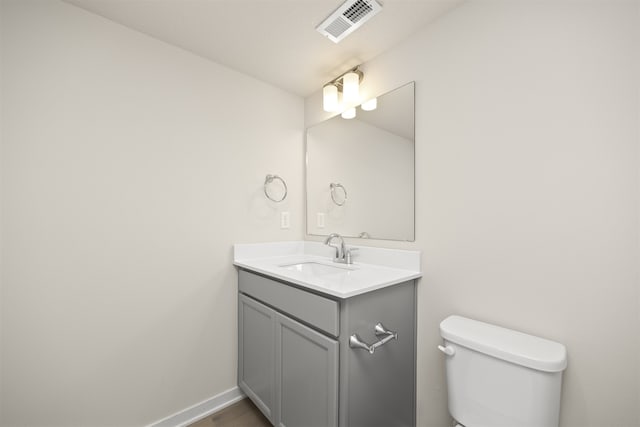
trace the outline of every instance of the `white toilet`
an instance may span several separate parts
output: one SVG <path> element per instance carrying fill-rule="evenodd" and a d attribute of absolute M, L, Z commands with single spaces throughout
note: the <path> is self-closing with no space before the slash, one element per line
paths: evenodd
<path fill-rule="evenodd" d="M 447 355 L 446 366 L 449 412 L 459 426 L 470 427 L 558 427 L 562 373 L 567 364 L 566 349 L 562 344 L 519 332 L 458 316 L 451 316 L 440 323 L 440 332 L 445 345 L 437 347 Z"/>

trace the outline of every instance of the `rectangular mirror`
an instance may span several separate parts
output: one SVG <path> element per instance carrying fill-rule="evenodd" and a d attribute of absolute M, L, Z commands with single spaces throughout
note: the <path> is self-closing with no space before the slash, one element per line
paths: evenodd
<path fill-rule="evenodd" d="M 308 128 L 306 134 L 306 199 L 307 233 L 311 235 L 326 235 L 338 232 L 341 236 L 391 240 L 415 241 L 415 190 L 414 97 L 415 83 L 412 82 L 377 98 L 377 108 L 371 111 L 364 111 L 360 106 L 354 119 L 344 119 L 339 115 Z"/>

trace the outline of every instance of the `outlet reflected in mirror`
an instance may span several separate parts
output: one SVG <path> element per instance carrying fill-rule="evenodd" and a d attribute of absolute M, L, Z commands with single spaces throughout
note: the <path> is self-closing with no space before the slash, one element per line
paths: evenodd
<path fill-rule="evenodd" d="M 336 116 L 307 129 L 306 140 L 306 185 L 307 233 L 311 235 L 327 235 L 331 233 L 338 233 L 343 236 L 390 240 L 413 241 L 415 237 L 415 211 L 414 188 L 415 184 L 414 101 L 415 82 L 412 82 L 377 98 L 377 108 L 372 111 L 365 111 L 358 107 L 356 118 L 348 120 Z"/>

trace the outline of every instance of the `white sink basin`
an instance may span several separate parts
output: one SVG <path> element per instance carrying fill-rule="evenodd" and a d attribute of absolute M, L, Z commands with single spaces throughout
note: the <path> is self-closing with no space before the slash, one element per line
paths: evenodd
<path fill-rule="evenodd" d="M 320 276 L 336 274 L 343 274 L 348 273 L 354 269 L 347 267 L 329 265 L 321 263 L 309 261 L 310 262 L 305 262 L 293 264 L 287 264 L 279 266 L 290 271 L 295 271 L 311 275 Z"/>

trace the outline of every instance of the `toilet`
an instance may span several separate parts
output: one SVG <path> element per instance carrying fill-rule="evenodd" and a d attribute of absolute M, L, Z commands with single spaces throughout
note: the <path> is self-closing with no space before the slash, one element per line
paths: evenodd
<path fill-rule="evenodd" d="M 541 338 L 493 325 L 454 315 L 441 322 L 440 332 L 445 344 L 437 347 L 446 355 L 446 370 L 449 412 L 459 427 L 558 427 L 559 420 L 562 374 L 567 365 L 566 349 L 564 345 Z"/>

